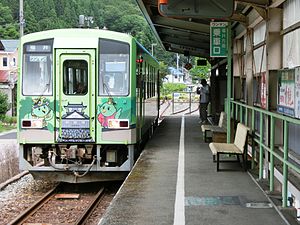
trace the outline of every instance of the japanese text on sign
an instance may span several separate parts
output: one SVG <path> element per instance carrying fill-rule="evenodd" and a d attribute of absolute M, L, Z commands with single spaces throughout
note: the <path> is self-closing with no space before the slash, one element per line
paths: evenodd
<path fill-rule="evenodd" d="M 228 34 L 227 30 L 228 24 L 227 22 L 211 22 L 210 25 L 210 56 L 213 57 L 227 57 L 227 55 L 228 41 L 227 43 Z"/>

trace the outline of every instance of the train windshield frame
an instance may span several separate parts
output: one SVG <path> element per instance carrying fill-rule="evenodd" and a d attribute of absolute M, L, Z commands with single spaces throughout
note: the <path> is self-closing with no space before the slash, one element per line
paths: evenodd
<path fill-rule="evenodd" d="M 48 40 L 26 43 L 23 48 L 23 55 L 22 78 L 22 91 L 23 95 L 35 96 L 39 96 L 43 95 L 48 96 L 53 96 L 53 39 L 48 39 Z M 35 88 L 31 88 L 34 86 Z"/>
<path fill-rule="evenodd" d="M 105 39 L 100 38 L 99 41 L 99 94 L 101 96 L 129 96 L 130 69 L 130 47 L 128 43 L 113 40 Z"/>

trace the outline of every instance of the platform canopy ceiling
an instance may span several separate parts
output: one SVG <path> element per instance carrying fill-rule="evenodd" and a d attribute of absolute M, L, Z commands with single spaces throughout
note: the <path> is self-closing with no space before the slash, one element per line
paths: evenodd
<path fill-rule="evenodd" d="M 219 21 L 227 21 L 238 22 L 246 24 L 246 15 L 251 7 L 264 10 L 270 2 L 269 0 L 195 0 L 136 0 L 137 3 L 145 17 L 160 44 L 168 51 L 208 58 L 210 49 L 210 23 L 212 20 Z"/>

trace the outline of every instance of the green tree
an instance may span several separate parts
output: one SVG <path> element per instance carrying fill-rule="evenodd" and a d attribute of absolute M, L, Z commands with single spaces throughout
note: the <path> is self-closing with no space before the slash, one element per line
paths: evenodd
<path fill-rule="evenodd" d="M 19 33 L 17 27 L 17 25 L 15 24 L 9 24 L 5 26 L 0 26 L 0 38 L 3 39 L 18 39 L 19 37 Z"/>
<path fill-rule="evenodd" d="M 6 113 L 9 109 L 10 108 L 9 106 L 8 99 L 7 95 L 1 92 L 0 93 L 0 118 L 2 119 L 4 118 Z"/>
<path fill-rule="evenodd" d="M 8 6 L 4 6 L 1 2 L 0 4 L 0 38 L 4 39 L 17 38 L 18 38 L 17 24 L 15 23 L 14 22 L 11 10 Z"/>
<path fill-rule="evenodd" d="M 68 1 L 68 0 L 64 2 L 64 11 L 62 15 L 60 15 L 60 20 L 64 22 L 65 23 L 64 27 L 67 28 L 73 28 L 78 26 L 78 19 L 80 14 L 83 14 L 80 12 L 76 13 L 76 7 L 80 7 L 75 5 L 77 4 L 73 1 Z M 80 11 L 79 9 L 78 11 Z"/>
<path fill-rule="evenodd" d="M 65 9 L 64 4 L 64 0 L 56 0 L 55 9 L 57 16 L 60 17 L 64 15 L 64 11 Z"/>
<path fill-rule="evenodd" d="M 29 5 L 30 5 L 30 7 L 32 11 L 33 13 L 34 11 L 34 15 L 37 21 L 41 21 L 40 20 L 45 18 L 44 16 L 44 12 L 45 10 L 43 2 L 45 1 L 37 0 L 27 0 Z M 26 21 L 26 18 L 25 19 Z"/>
<path fill-rule="evenodd" d="M 0 4 L 2 4 L 4 6 L 9 7 L 9 12 L 12 16 L 13 20 L 16 22 L 18 20 L 19 14 L 19 0 L 0 0 Z M 2 11 L 0 14 L 1 17 L 2 13 Z"/>
<path fill-rule="evenodd" d="M 168 67 L 162 60 L 161 62 L 160 60 L 159 65 L 160 79 L 162 80 L 168 73 Z"/>
<path fill-rule="evenodd" d="M 194 66 L 189 72 L 192 77 L 193 83 L 194 83 L 199 80 L 205 78 L 203 79 L 207 79 L 209 76 L 210 71 L 211 67 L 211 66 L 207 60 L 207 65 L 205 66 Z M 195 60 L 195 65 L 197 64 L 196 62 L 199 58 L 196 57 Z"/>
<path fill-rule="evenodd" d="M 39 31 L 40 29 L 39 25 L 31 9 L 30 5 L 26 2 L 24 4 L 24 16 L 26 19 L 25 27 L 24 32 L 26 34 Z"/>
<path fill-rule="evenodd" d="M 0 26 L 3 26 L 7 24 L 8 23 L 12 23 L 13 21 L 12 12 L 11 14 L 11 10 L 8 6 L 4 6 L 1 2 L 0 5 Z"/>

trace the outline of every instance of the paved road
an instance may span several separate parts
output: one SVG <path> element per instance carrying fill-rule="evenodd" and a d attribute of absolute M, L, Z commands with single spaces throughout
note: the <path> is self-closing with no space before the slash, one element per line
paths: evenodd
<path fill-rule="evenodd" d="M 16 130 L 10 130 L 12 131 L 1 133 L 0 134 L 0 139 L 17 139 L 17 134 Z"/>

